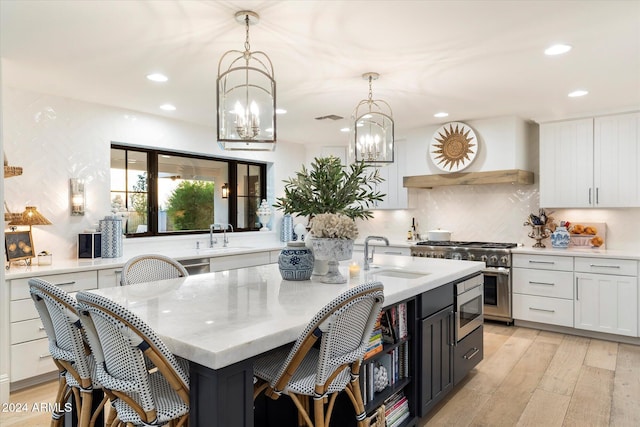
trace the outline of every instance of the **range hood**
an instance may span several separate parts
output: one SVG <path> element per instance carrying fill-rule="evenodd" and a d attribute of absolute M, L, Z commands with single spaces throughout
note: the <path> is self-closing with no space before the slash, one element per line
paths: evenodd
<path fill-rule="evenodd" d="M 479 172 L 462 172 L 443 174 L 408 176 L 403 177 L 403 187 L 410 188 L 431 188 L 440 186 L 455 185 L 473 185 L 509 183 L 514 184 L 534 184 L 534 173 L 518 169 L 510 169 L 508 170 L 502 170 Z"/>

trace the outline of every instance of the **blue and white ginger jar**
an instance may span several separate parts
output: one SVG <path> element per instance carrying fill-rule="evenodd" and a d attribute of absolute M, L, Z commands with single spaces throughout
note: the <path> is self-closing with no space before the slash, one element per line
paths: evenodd
<path fill-rule="evenodd" d="M 567 227 L 560 226 L 556 227 L 555 231 L 551 234 L 550 238 L 551 238 L 552 247 L 557 248 L 567 248 L 570 243 L 570 235 L 566 228 Z"/>
<path fill-rule="evenodd" d="M 301 241 L 295 242 L 288 242 L 286 247 L 280 253 L 278 261 L 280 273 L 283 279 L 296 281 L 309 280 L 312 274 L 314 266 L 314 256 L 312 251 L 305 246 L 305 242 Z"/>

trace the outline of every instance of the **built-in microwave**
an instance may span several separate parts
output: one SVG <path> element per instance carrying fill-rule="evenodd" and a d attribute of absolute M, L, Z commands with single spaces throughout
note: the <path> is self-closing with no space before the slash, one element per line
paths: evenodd
<path fill-rule="evenodd" d="M 483 275 L 478 275 L 456 284 L 456 301 L 455 324 L 455 330 L 456 342 L 460 342 L 463 338 L 472 332 L 478 327 L 483 324 L 484 319 L 483 312 L 484 303 L 483 302 L 483 288 L 484 280 Z"/>

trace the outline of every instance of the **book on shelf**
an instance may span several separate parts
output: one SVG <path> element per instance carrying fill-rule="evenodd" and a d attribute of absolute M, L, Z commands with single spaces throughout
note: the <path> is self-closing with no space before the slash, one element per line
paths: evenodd
<path fill-rule="evenodd" d="M 397 419 L 391 422 L 391 425 L 387 420 L 387 426 L 390 427 L 396 427 L 400 425 L 410 416 L 410 413 L 407 408 L 407 411 L 402 413 Z"/>
<path fill-rule="evenodd" d="M 407 321 L 407 307 L 406 303 L 401 303 L 396 307 L 398 307 L 397 312 L 398 318 L 397 323 L 398 321 L 398 335 L 399 339 L 403 339 L 407 338 L 408 334 Z"/>
<path fill-rule="evenodd" d="M 392 319 L 391 308 L 383 312 L 380 320 L 381 326 L 382 339 L 383 343 L 393 344 L 397 341 L 396 336 L 394 329 L 394 325 Z"/>

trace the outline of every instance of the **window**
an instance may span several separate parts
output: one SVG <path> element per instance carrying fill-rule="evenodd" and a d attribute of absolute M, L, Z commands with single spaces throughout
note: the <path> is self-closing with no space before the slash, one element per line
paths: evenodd
<path fill-rule="evenodd" d="M 260 225 L 255 212 L 262 198 L 266 198 L 266 165 L 262 164 L 173 152 L 111 144 L 111 197 L 112 211 L 125 216 L 125 233 L 130 236 L 145 236 L 196 233 L 209 230 L 209 225 L 215 223 L 232 225 L 236 231 L 251 231 L 260 229 Z M 227 197 L 223 197 L 223 186 L 229 189 Z"/>

